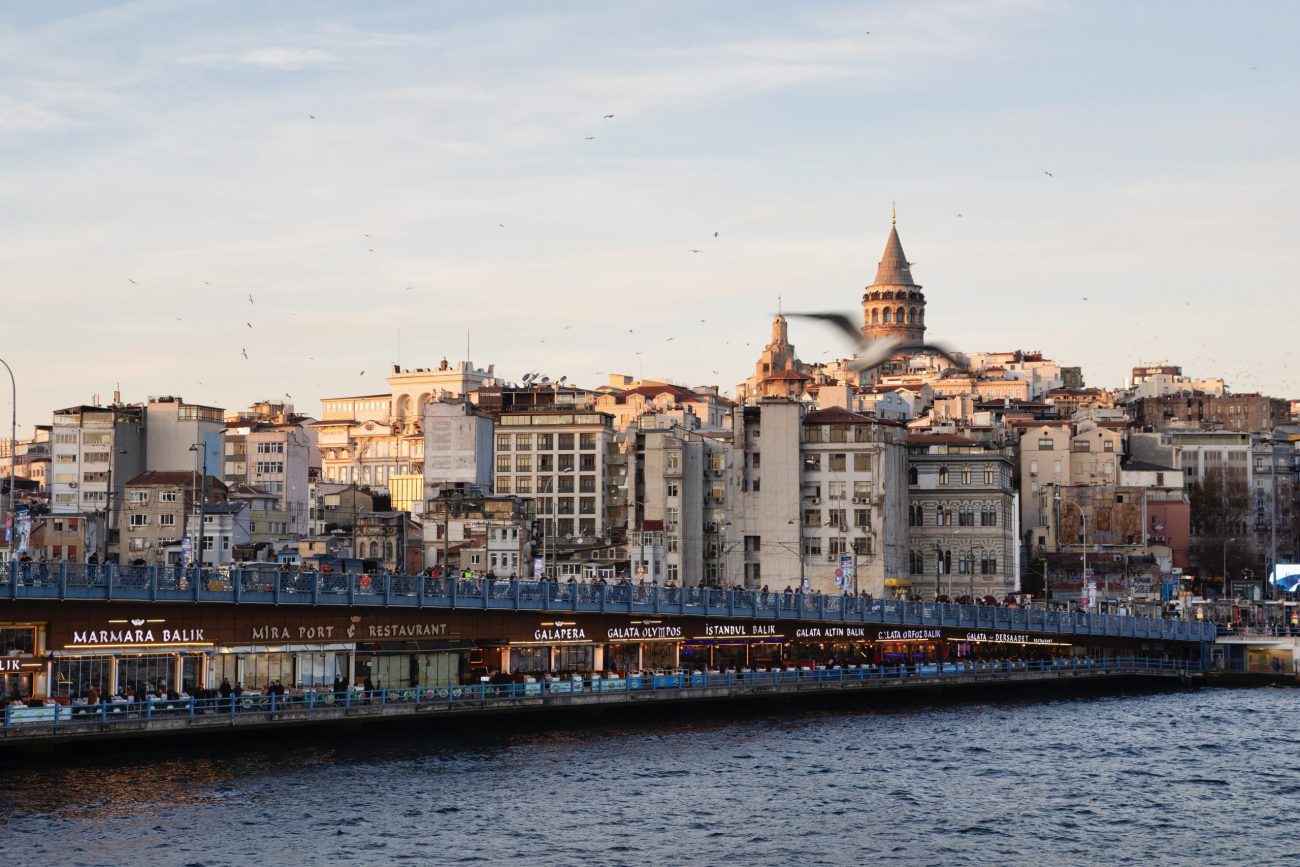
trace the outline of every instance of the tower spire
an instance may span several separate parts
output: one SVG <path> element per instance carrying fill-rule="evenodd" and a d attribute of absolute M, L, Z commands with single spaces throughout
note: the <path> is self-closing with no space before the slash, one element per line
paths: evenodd
<path fill-rule="evenodd" d="M 896 226 L 896 203 L 891 201 L 891 226 Z"/>

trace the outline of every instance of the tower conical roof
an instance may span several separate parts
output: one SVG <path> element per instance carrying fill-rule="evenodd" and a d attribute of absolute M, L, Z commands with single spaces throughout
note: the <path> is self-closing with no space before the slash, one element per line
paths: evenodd
<path fill-rule="evenodd" d="M 902 248 L 895 226 L 891 225 L 890 231 L 882 259 L 879 263 L 877 272 L 873 285 L 916 286 L 911 274 L 909 265 Z"/>

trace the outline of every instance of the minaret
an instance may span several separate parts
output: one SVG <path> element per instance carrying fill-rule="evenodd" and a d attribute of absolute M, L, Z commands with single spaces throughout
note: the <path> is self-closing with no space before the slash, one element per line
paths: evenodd
<path fill-rule="evenodd" d="M 920 286 L 914 283 L 896 228 L 896 212 L 891 219 L 891 228 L 882 259 L 879 263 L 874 283 L 868 286 L 862 300 L 864 321 L 862 331 L 868 339 L 892 338 L 910 342 L 923 342 L 925 328 L 924 321 L 925 299 Z"/>

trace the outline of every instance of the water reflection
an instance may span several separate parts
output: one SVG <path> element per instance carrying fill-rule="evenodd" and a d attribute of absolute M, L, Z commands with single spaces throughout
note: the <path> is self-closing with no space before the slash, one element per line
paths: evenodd
<path fill-rule="evenodd" d="M 212 865 L 315 860 L 349 864 L 412 862 L 549 865 L 742 862 L 748 865 L 893 863 L 1082 864 L 1109 861 L 1286 863 L 1296 850 L 1285 832 L 1300 784 L 1300 759 L 1276 740 L 1300 711 L 1300 690 L 1208 691 L 1049 702 L 1033 701 L 753 716 L 738 720 L 625 723 L 536 731 L 391 733 L 379 729 L 341 738 L 256 743 L 237 753 L 234 741 L 221 741 L 214 756 L 195 748 L 166 757 L 144 742 L 88 759 L 82 768 L 34 759 L 2 768 L 0 823 L 31 857 L 71 864 L 124 863 Z"/>

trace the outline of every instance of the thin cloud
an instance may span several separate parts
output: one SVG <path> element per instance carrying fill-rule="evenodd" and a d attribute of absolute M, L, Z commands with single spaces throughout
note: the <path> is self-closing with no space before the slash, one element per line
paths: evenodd
<path fill-rule="evenodd" d="M 235 53 L 220 53 L 199 55 L 184 60 L 193 64 L 209 66 L 248 66 L 285 71 L 294 71 L 329 64 L 337 59 L 334 55 L 321 49 L 277 46 L 252 49 Z"/>

